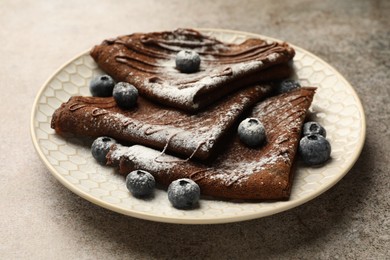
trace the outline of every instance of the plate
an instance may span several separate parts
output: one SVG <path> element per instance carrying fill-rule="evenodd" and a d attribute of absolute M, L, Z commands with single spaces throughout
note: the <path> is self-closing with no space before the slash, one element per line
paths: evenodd
<path fill-rule="evenodd" d="M 49 170 L 62 184 L 75 193 L 89 201 L 110 210 L 134 217 L 161 222 L 188 224 L 210 224 L 242 221 L 267 216 L 287 210 L 302 204 L 316 197 L 337 183 L 351 168 L 360 154 L 365 138 L 365 117 L 361 103 L 352 86 L 331 66 L 313 54 L 294 45 L 296 52 L 294 63 L 297 78 L 302 85 L 319 87 L 310 109 L 312 117 L 327 129 L 327 138 L 332 146 L 331 161 L 319 168 L 306 167 L 299 164 L 294 179 L 291 196 L 288 201 L 272 202 L 244 202 L 201 199 L 199 208 L 192 210 L 177 210 L 170 205 L 166 191 L 157 188 L 153 199 L 142 200 L 132 197 L 126 189 L 124 178 L 116 173 L 112 168 L 101 166 L 92 158 L 89 147 L 90 141 L 73 137 L 63 138 L 57 135 L 50 127 L 51 116 L 55 109 L 74 95 L 89 95 L 88 83 L 95 76 L 103 73 L 86 51 L 61 67 L 41 88 L 34 102 L 31 118 L 31 134 L 34 145 L 40 157 Z M 238 43 L 250 37 L 259 37 L 272 40 L 277 40 L 265 36 L 244 32 L 215 29 L 201 29 L 202 32 L 226 42 Z"/>

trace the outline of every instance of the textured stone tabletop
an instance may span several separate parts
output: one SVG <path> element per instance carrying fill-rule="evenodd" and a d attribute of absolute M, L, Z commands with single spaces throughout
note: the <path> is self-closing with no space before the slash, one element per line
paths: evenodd
<path fill-rule="evenodd" d="M 390 1 L 343 0 L 321 1 L 298 0 L 294 1 L 232 1 L 228 0 L 202 1 L 18 1 L 2 0 L 0 6 L 0 64 L 1 108 L 0 198 L 0 259 L 170 259 L 174 258 L 215 259 L 390 259 L 390 201 L 389 197 L 390 147 Z M 66 61 L 104 39 L 122 34 L 173 29 L 179 27 L 212 28 L 233 29 L 261 34 L 288 41 L 317 55 L 336 68 L 352 85 L 360 97 L 365 110 L 367 122 L 367 137 L 361 156 L 348 174 L 337 184 L 319 197 L 294 209 L 264 218 L 230 224 L 210 225 L 181 225 L 158 223 L 125 216 L 99 207 L 79 197 L 60 184 L 50 173 L 40 160 L 31 142 L 29 124 L 31 109 L 36 94 L 47 78 Z"/>

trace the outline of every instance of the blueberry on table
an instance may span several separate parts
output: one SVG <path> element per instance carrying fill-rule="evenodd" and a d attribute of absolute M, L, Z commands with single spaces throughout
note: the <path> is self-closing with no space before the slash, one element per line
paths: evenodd
<path fill-rule="evenodd" d="M 253 147 L 261 145 L 265 141 L 266 137 L 265 129 L 262 123 L 256 118 L 247 118 L 240 123 L 238 127 L 238 135 L 241 141 L 245 144 L 250 147 Z"/>
<path fill-rule="evenodd" d="M 313 134 L 302 137 L 299 143 L 299 153 L 302 159 L 306 164 L 311 166 L 318 165 L 325 163 L 330 157 L 331 149 L 330 143 L 321 135 L 317 134 Z"/>
<path fill-rule="evenodd" d="M 175 208 L 182 209 L 188 209 L 192 208 L 196 205 L 199 200 L 200 196 L 200 189 L 197 183 L 190 179 L 186 178 L 181 178 L 183 179 L 178 179 L 174 181 L 169 185 L 168 190 L 168 198 L 171 203 Z"/>
<path fill-rule="evenodd" d="M 135 107 L 137 103 L 138 95 L 138 90 L 134 86 L 129 83 L 125 82 L 118 82 L 114 87 L 113 92 L 113 96 L 118 106 L 123 109 L 129 109 Z"/>
<path fill-rule="evenodd" d="M 283 80 L 280 84 L 278 90 L 279 93 L 285 93 L 297 88 L 299 88 L 302 86 L 297 81 L 290 79 L 285 79 L 287 80 Z"/>
<path fill-rule="evenodd" d="M 196 52 L 192 50 L 183 50 L 179 52 L 178 52 L 176 56 L 175 63 L 176 61 L 176 67 L 180 72 L 187 73 L 191 73 L 195 72 L 199 70 L 201 60 L 199 54 Z"/>
<path fill-rule="evenodd" d="M 102 76 L 98 76 L 91 80 L 89 87 L 92 96 L 101 97 L 107 97 L 112 96 L 113 89 L 115 85 L 115 81 L 108 75 L 100 75 Z"/>
<path fill-rule="evenodd" d="M 110 137 L 102 136 L 104 137 L 99 137 L 92 142 L 91 151 L 92 155 L 100 164 L 105 165 L 107 161 L 106 156 L 107 155 L 109 151 L 111 146 L 117 142 L 112 138 Z"/>
<path fill-rule="evenodd" d="M 314 134 L 318 134 L 324 136 L 322 137 L 326 137 L 326 132 L 325 128 L 318 123 L 317 122 L 309 121 L 311 122 L 306 122 L 303 127 L 303 136 Z"/>
<path fill-rule="evenodd" d="M 133 196 L 138 197 L 144 197 L 149 196 L 153 193 L 155 186 L 155 180 L 153 176 L 153 175 L 146 171 L 142 170 L 136 170 L 129 173 L 126 178 L 126 186 Z"/>

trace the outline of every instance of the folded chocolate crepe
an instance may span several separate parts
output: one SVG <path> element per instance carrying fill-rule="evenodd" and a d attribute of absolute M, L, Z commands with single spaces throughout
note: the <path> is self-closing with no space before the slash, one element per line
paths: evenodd
<path fill-rule="evenodd" d="M 126 141 L 151 147 L 163 151 L 171 152 L 180 155 L 185 158 L 193 158 L 206 159 L 210 157 L 225 135 L 241 115 L 261 99 L 268 95 L 273 87 L 269 85 L 258 85 L 243 89 L 230 95 L 211 106 L 205 111 L 195 114 L 189 114 L 180 110 L 163 106 L 140 97 L 137 102 L 137 106 L 133 109 L 127 110 L 120 109 L 113 98 L 88 97 L 76 96 L 70 98 L 68 102 L 62 104 L 54 113 L 52 117 L 51 126 L 58 134 L 71 133 L 81 136 L 95 137 L 104 136 L 110 136 L 120 141 Z"/>
<path fill-rule="evenodd" d="M 260 119 L 265 127 L 267 140 L 265 145 L 256 149 L 248 147 L 241 143 L 236 135 L 226 149 L 209 165 L 183 160 L 169 155 L 161 154 L 160 152 L 144 146 L 136 145 L 128 147 L 119 145 L 113 145 L 107 157 L 109 165 L 118 167 L 121 174 L 126 175 L 131 171 L 141 169 L 148 171 L 153 174 L 157 182 L 167 186 L 175 179 L 184 178 L 190 178 L 197 182 L 203 195 L 209 195 L 221 198 L 236 199 L 275 200 L 283 200 L 289 198 L 293 177 L 292 167 L 306 113 L 311 104 L 316 88 L 305 87 L 270 98 L 255 106 L 250 116 Z"/>
<path fill-rule="evenodd" d="M 141 95 L 158 102 L 189 111 L 196 111 L 239 88 L 264 80 L 280 79 L 287 76 L 291 70 L 287 64 L 293 57 L 295 53 L 293 48 L 286 43 L 280 43 L 254 38 L 249 39 L 240 44 L 224 43 L 192 29 L 179 29 L 174 31 L 147 33 L 136 33 L 104 41 L 92 49 L 90 54 L 97 63 L 99 67 L 118 81 L 128 82 L 137 87 Z M 201 63 L 199 71 L 195 73 L 182 73 L 175 68 L 175 58 L 177 53 L 184 49 L 190 49 L 196 51 L 201 56 Z M 271 68 L 278 64 L 282 64 L 277 68 Z"/>

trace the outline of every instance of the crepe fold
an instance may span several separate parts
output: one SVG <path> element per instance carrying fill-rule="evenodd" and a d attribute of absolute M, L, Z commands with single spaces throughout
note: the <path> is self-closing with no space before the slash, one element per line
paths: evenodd
<path fill-rule="evenodd" d="M 271 85 L 264 84 L 246 88 L 232 94 L 210 106 L 204 111 L 194 114 L 190 114 L 174 108 L 164 106 L 141 97 L 139 97 L 135 108 L 128 110 L 121 109 L 116 103 L 113 97 L 104 98 L 79 96 L 71 97 L 68 102 L 64 103 L 54 112 L 51 122 L 51 127 L 60 135 L 71 133 L 80 136 L 94 137 L 107 136 L 123 141 L 140 144 L 186 158 L 196 158 L 204 160 L 210 158 L 215 152 L 225 136 L 232 131 L 232 127 L 240 117 L 244 113 L 251 109 L 257 102 L 269 95 L 272 89 Z"/>
<path fill-rule="evenodd" d="M 228 143 L 223 152 L 210 165 L 181 159 L 141 145 L 126 146 L 118 145 L 113 145 L 107 156 L 108 165 L 118 168 L 121 174 L 126 175 L 131 171 L 140 169 L 148 171 L 154 176 L 157 182 L 167 186 L 173 181 L 180 178 L 190 178 L 197 182 L 201 189 L 202 194 L 220 198 L 258 200 L 285 200 L 289 198 L 293 181 L 293 164 L 301 134 L 301 129 L 305 119 L 306 113 L 310 106 L 315 92 L 315 88 L 305 87 L 270 98 L 256 105 L 251 112 L 250 117 L 259 118 L 265 127 L 267 140 L 264 146 L 256 148 L 250 148 L 241 143 L 236 135 Z"/>
<path fill-rule="evenodd" d="M 140 94 L 154 101 L 184 110 L 194 112 L 239 89 L 259 82 L 285 78 L 291 73 L 291 67 L 288 63 L 295 55 L 294 49 L 286 43 L 282 43 L 256 38 L 250 38 L 239 44 L 225 43 L 192 29 L 178 29 L 174 31 L 144 33 L 136 33 L 106 40 L 92 49 L 90 54 L 101 69 L 117 80 L 131 83 L 139 90 Z M 195 73 L 182 73 L 175 68 L 175 55 L 182 50 L 194 50 L 200 55 L 201 63 L 199 71 Z"/>

